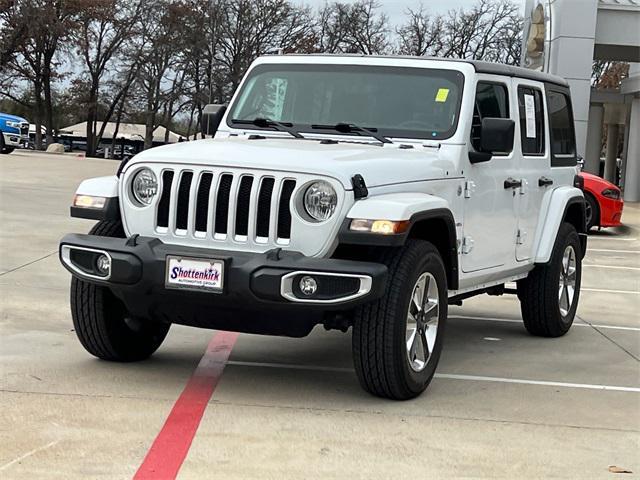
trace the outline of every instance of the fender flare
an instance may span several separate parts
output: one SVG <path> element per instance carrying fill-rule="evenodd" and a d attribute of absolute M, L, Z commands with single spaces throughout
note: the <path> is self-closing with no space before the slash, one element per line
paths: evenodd
<path fill-rule="evenodd" d="M 449 281 L 449 289 L 456 289 L 458 285 L 458 245 L 455 219 L 447 201 L 439 197 L 422 193 L 398 193 L 396 194 L 385 194 L 366 198 L 355 203 L 347 215 L 340 229 L 338 240 L 340 245 L 378 246 L 387 247 L 402 247 L 414 231 L 414 227 L 421 222 L 434 220 L 443 222 L 447 228 L 447 244 L 436 245 L 443 255 Z M 350 231 L 350 224 L 352 219 L 366 219 L 373 220 L 380 219 L 398 221 L 407 219 L 410 223 L 409 227 L 405 232 L 391 235 L 384 235 L 373 233 Z"/>
<path fill-rule="evenodd" d="M 547 212 L 540 235 L 536 246 L 534 262 L 544 264 L 549 262 L 560 226 L 563 221 L 566 217 L 570 206 L 576 204 L 580 204 L 584 210 L 585 199 L 583 193 L 579 188 L 568 186 L 555 189 L 552 193 Z M 586 251 L 586 229 L 583 224 L 581 228 L 577 228 L 583 248 L 583 256 Z M 583 222 L 584 224 L 584 211 L 583 213 Z"/>
<path fill-rule="evenodd" d="M 120 212 L 118 190 L 118 184 L 119 180 L 117 176 L 110 176 L 98 177 L 87 179 L 81 182 L 76 191 L 75 195 L 83 195 L 106 198 L 103 209 L 86 208 L 70 206 L 70 216 L 76 218 L 80 218 L 96 220 L 116 220 L 120 219 Z"/>

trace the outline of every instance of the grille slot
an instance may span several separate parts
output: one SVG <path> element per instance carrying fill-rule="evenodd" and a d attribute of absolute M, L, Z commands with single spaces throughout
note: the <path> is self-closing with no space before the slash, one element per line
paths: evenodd
<path fill-rule="evenodd" d="M 189 194 L 193 173 L 191 172 L 184 172 L 181 177 L 178 192 L 176 212 L 176 230 L 187 230 L 188 224 L 189 200 Z"/>
<path fill-rule="evenodd" d="M 295 180 L 288 179 L 283 181 L 282 192 L 280 198 L 278 212 L 277 237 L 280 239 L 290 239 L 291 223 L 291 215 L 289 205 L 292 194 L 296 184 Z"/>
<path fill-rule="evenodd" d="M 254 178 L 251 176 L 243 176 L 240 181 L 240 185 L 238 189 L 238 193 L 236 206 L 235 235 L 245 237 L 248 235 L 249 216 L 249 212 L 251 201 L 251 191 Z"/>
<path fill-rule="evenodd" d="M 213 175 L 212 173 L 204 173 L 201 177 L 198 189 L 196 203 L 196 207 L 195 230 L 199 232 L 206 232 L 208 224 L 207 225 L 208 217 L 210 192 L 212 183 Z"/>
<path fill-rule="evenodd" d="M 226 234 L 227 232 L 229 203 L 232 183 L 233 181 L 233 176 L 229 174 L 224 174 L 221 178 L 216 201 L 215 230 L 215 234 Z"/>
<path fill-rule="evenodd" d="M 263 180 L 259 191 L 258 200 L 256 224 L 256 236 L 262 238 L 268 238 L 269 236 L 271 206 L 271 202 L 275 180 L 274 178 L 268 177 Z"/>
<path fill-rule="evenodd" d="M 158 204 L 157 217 L 157 227 L 168 228 L 171 188 L 174 175 L 173 171 L 165 170 L 162 175 L 162 190 L 160 199 Z"/>

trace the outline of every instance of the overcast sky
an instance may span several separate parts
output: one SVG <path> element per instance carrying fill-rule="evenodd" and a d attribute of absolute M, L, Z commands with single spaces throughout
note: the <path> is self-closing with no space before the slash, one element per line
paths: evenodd
<path fill-rule="evenodd" d="M 428 12 L 436 14 L 445 13 L 450 9 L 469 8 L 478 2 L 478 0 L 379 0 L 385 13 L 388 15 L 390 22 L 393 26 L 403 23 L 405 11 L 409 8 L 416 10 L 422 4 Z M 325 4 L 327 0 L 298 0 L 297 3 L 311 6 L 312 8 L 317 9 Z M 524 8 L 525 0 L 511 0 L 521 7 L 521 12 L 524 12 Z M 352 3 L 356 0 L 339 0 L 346 3 Z"/>

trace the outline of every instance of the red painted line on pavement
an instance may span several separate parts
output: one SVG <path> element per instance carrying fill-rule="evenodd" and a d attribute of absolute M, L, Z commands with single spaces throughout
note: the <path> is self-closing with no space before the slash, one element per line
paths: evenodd
<path fill-rule="evenodd" d="M 172 479 L 176 477 L 185 459 L 209 401 L 221 377 L 227 361 L 238 336 L 236 332 L 218 332 L 211 340 L 206 351 L 192 376 L 189 380 L 182 393 L 175 403 L 161 430 L 155 439 L 142 464 L 134 476 L 134 480 L 161 479 Z"/>

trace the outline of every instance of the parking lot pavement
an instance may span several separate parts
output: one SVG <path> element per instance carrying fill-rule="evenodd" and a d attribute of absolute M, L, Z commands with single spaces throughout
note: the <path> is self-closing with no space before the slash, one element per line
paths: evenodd
<path fill-rule="evenodd" d="M 349 335 L 318 328 L 304 339 L 239 335 L 221 376 L 221 364 L 202 354 L 219 333 L 176 326 L 154 358 L 137 364 L 114 364 L 95 360 L 82 349 L 73 332 L 68 305 L 69 276 L 56 260 L 57 242 L 64 233 L 88 231 L 90 222 L 68 218 L 68 206 L 76 186 L 84 178 L 114 173 L 117 164 L 112 161 L 18 152 L 0 157 L 0 321 L 2 369 L 0 435 L 0 477 L 6 478 L 130 478 L 138 471 L 160 431 L 166 445 L 184 445 L 188 452 L 180 469 L 179 478 L 446 478 L 454 476 L 516 478 L 611 478 L 608 467 L 614 464 L 640 474 L 640 205 L 625 205 L 624 228 L 603 231 L 590 236 L 578 317 L 569 335 L 554 340 L 528 336 L 521 323 L 518 303 L 514 296 L 473 298 L 451 309 L 445 348 L 438 373 L 426 395 L 409 402 L 389 402 L 361 392 L 352 368 Z M 195 418 L 193 401 L 180 404 L 182 418 L 173 408 L 197 366 L 199 372 L 218 367 L 215 379 L 219 380 L 190 445 L 182 427 Z M 159 442 L 153 452 L 164 461 L 174 460 Z"/>

